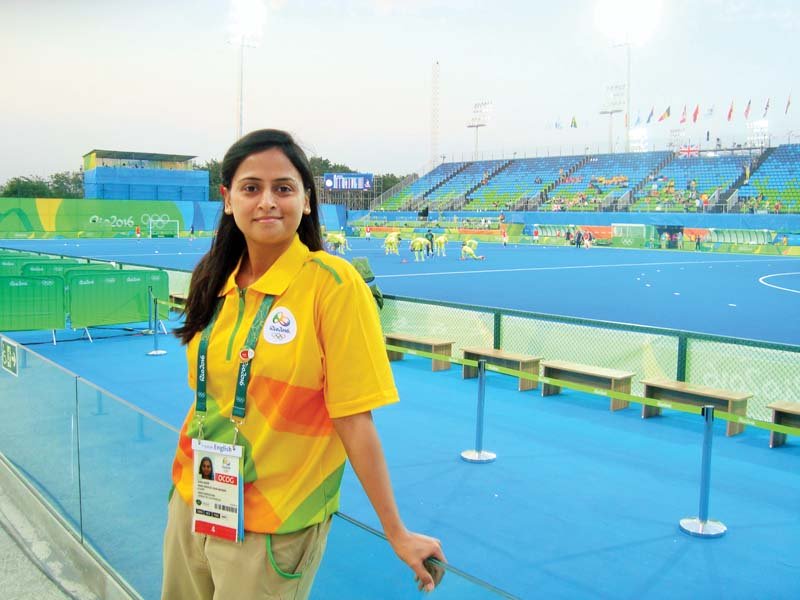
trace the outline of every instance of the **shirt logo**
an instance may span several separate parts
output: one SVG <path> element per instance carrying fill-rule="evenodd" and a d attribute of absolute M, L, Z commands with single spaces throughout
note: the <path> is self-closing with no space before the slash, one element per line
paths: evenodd
<path fill-rule="evenodd" d="M 276 307 L 270 313 L 267 318 L 263 331 L 264 338 L 268 343 L 277 344 L 285 344 L 290 342 L 296 337 L 297 331 L 297 325 L 295 317 L 289 309 L 285 307 Z"/>

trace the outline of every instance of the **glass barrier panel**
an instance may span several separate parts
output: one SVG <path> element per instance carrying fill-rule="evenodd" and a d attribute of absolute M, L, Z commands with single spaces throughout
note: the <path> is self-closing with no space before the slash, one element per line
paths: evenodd
<path fill-rule="evenodd" d="M 21 345 L 16 345 L 16 377 L 4 369 L 0 369 L 0 395 L 4 408 L 4 416 L 0 421 L 0 452 L 37 488 L 53 507 L 74 529 L 74 534 L 79 535 L 81 523 L 78 451 L 77 453 L 76 380 L 75 376 Z M 5 347 L 11 339 L 3 338 Z"/>
<path fill-rule="evenodd" d="M 337 514 L 334 518 L 327 544 L 327 548 L 311 594 L 311 600 L 373 600 L 377 598 L 384 600 L 405 600 L 422 595 L 417 590 L 413 572 L 395 555 L 387 541 L 373 531 Z M 449 570 L 434 593 L 437 600 L 477 600 L 515 597 Z"/>
<path fill-rule="evenodd" d="M 125 402 L 105 393 L 86 381 L 78 379 L 78 409 L 80 429 L 80 452 L 84 539 L 111 565 L 116 572 L 147 600 L 160 598 L 162 563 L 162 540 L 166 520 L 172 458 L 177 444 L 177 431 L 140 412 Z"/>

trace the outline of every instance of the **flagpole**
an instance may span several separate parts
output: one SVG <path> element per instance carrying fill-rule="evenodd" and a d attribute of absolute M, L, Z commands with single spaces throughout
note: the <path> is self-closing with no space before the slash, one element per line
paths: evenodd
<path fill-rule="evenodd" d="M 630 41 L 626 41 L 627 65 L 627 74 L 626 97 L 626 153 L 630 153 L 630 130 L 631 108 L 631 103 L 630 99 L 631 95 L 631 52 L 630 50 L 631 46 Z"/>

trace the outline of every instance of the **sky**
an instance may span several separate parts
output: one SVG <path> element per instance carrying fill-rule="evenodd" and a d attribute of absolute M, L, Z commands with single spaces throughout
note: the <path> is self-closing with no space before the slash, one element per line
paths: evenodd
<path fill-rule="evenodd" d="M 609 117 L 599 113 L 608 106 L 608 86 L 626 84 L 628 49 L 630 53 L 631 125 L 655 111 L 653 122 L 644 129 L 648 148 L 663 149 L 671 142 L 707 145 L 719 137 L 724 145 L 745 142 L 770 99 L 767 128 L 773 144 L 800 141 L 800 71 L 794 61 L 799 59 L 800 5 L 796 0 L 491 0 L 246 0 L 260 4 L 263 17 L 247 20 L 261 36 L 257 45 L 243 49 L 243 131 L 272 127 L 291 131 L 307 152 L 364 172 L 405 174 L 425 171 L 433 160 L 472 160 L 476 147 L 481 158 L 624 151 L 623 113 Z M 0 185 L 10 178 L 81 169 L 83 154 L 98 149 L 196 155 L 200 162 L 221 157 L 237 137 L 240 48 L 231 31 L 233 0 L 0 0 Z M 477 102 L 492 103 L 481 128 L 469 128 Z M 437 103 L 432 102 L 435 62 L 439 70 Z M 437 134 L 432 126 L 433 105 L 439 106 Z M 698 123 L 691 124 L 691 113 L 700 104 Z M 655 122 L 669 105 L 671 118 Z M 685 104 L 689 123 L 678 123 Z M 742 115 L 748 101 L 752 102 L 749 120 Z M 733 120 L 725 119 L 733 101 Z M 783 114 L 793 90 L 793 105 Z"/>

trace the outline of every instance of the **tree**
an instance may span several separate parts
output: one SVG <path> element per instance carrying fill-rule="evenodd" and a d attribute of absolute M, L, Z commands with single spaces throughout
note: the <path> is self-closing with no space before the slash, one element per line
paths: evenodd
<path fill-rule="evenodd" d="M 195 169 L 200 170 L 207 170 L 209 174 L 209 200 L 214 201 L 221 201 L 220 186 L 222 182 L 221 167 L 221 163 L 216 159 L 211 159 L 199 166 L 195 166 Z"/>
<path fill-rule="evenodd" d="M 333 163 L 329 160 L 324 158 L 311 156 L 309 161 L 312 172 L 314 176 L 322 176 L 326 173 L 351 173 L 356 171 L 345 165 Z"/>
<path fill-rule="evenodd" d="M 52 175 L 49 180 L 49 184 L 51 197 L 58 198 L 84 198 L 83 173 L 79 171 L 64 171 Z"/>
<path fill-rule="evenodd" d="M 21 198 L 47 198 L 52 197 L 50 188 L 46 180 L 37 176 L 31 177 L 15 177 L 7 181 L 2 190 L 0 196 L 4 197 Z"/>
<path fill-rule="evenodd" d="M 387 173 L 389 174 L 376 175 L 376 179 L 380 179 L 382 184 L 380 188 L 385 192 L 394 186 L 407 176 L 398 176 L 392 173 Z"/>

